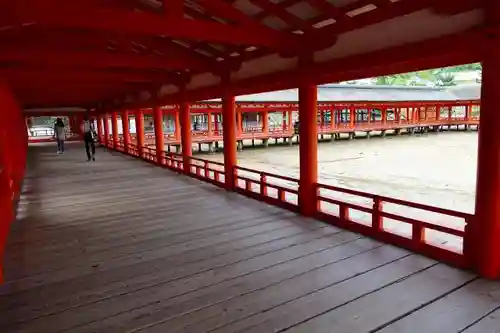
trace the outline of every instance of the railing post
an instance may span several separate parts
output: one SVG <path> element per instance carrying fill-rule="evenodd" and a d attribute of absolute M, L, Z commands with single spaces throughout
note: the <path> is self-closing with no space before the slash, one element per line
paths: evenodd
<path fill-rule="evenodd" d="M 317 190 L 316 186 L 317 180 L 317 166 L 318 162 L 317 153 L 318 147 L 317 108 L 317 87 L 312 84 L 307 84 L 299 87 L 299 126 L 300 140 L 299 144 L 300 166 L 299 192 L 298 199 L 300 212 L 305 216 L 314 216 L 317 211 Z"/>
<path fill-rule="evenodd" d="M 373 198 L 373 202 L 372 223 L 372 228 L 377 231 L 382 231 L 383 227 L 383 217 L 381 213 L 383 208 L 383 202 L 380 197 L 376 196 Z"/>

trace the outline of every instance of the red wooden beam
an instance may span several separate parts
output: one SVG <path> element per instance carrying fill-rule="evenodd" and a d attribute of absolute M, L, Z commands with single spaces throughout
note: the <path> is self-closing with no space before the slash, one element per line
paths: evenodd
<path fill-rule="evenodd" d="M 163 10 L 166 16 L 167 16 L 174 19 L 182 18 L 184 14 L 184 0 L 162 0 Z"/>
<path fill-rule="evenodd" d="M 45 7 L 34 11 L 26 8 L 18 23 L 36 22 L 43 26 L 54 27 L 64 29 L 85 29 L 103 31 L 112 31 L 120 33 L 126 33 L 150 35 L 160 35 L 176 39 L 198 40 L 225 44 L 262 46 L 278 50 L 289 47 L 297 42 L 292 38 L 288 39 L 281 35 L 277 36 L 272 34 L 259 34 L 249 29 L 241 27 L 214 22 L 200 21 L 183 18 L 176 19 L 159 16 L 151 13 L 137 12 L 122 10 L 82 8 L 70 8 L 64 7 L 60 9 Z"/>
<path fill-rule="evenodd" d="M 90 51 L 86 52 L 82 51 L 75 52 L 58 50 L 52 51 L 45 49 L 14 47 L 16 48 L 2 48 L 0 55 L 0 61 L 13 62 L 18 62 L 41 65 L 52 64 L 62 67 L 91 68 L 100 68 L 121 67 L 137 69 L 163 69 L 178 70 L 198 68 L 204 68 L 205 63 L 190 59 L 176 57 L 169 54 L 163 55 L 140 55 L 105 52 Z"/>
<path fill-rule="evenodd" d="M 48 68 L 32 68 L 23 66 L 21 67 L 0 68 L 0 76 L 8 79 L 21 81 L 23 80 L 59 82 L 74 81 L 97 82 L 101 81 L 142 82 L 166 82 L 171 73 L 143 72 L 92 70 L 84 70 L 76 68 L 62 71 L 59 71 Z"/>

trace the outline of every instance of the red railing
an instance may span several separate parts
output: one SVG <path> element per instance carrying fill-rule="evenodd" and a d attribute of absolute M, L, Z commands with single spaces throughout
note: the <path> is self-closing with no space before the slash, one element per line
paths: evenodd
<path fill-rule="evenodd" d="M 235 176 L 235 187 L 236 191 L 253 198 L 288 209 L 295 211 L 298 211 L 298 180 L 290 177 L 282 176 L 266 172 L 258 171 L 240 166 L 236 166 L 234 170 Z"/>
<path fill-rule="evenodd" d="M 448 262 L 461 267 L 466 267 L 466 262 L 463 252 L 463 245 L 466 224 L 472 220 L 472 215 L 465 213 L 393 198 L 322 184 L 318 184 L 318 210 L 317 217 L 322 220 L 369 236 L 385 242 L 407 248 L 415 252 Z M 443 226 L 453 224 L 453 227 Z"/>
<path fill-rule="evenodd" d="M 189 157 L 189 170 L 191 175 L 197 178 L 211 183 L 218 186 L 222 187 L 225 183 L 225 177 L 224 164 L 220 162 L 211 161 L 199 158 Z"/>
<path fill-rule="evenodd" d="M 402 200 L 318 183 L 317 188 L 317 207 L 316 218 L 343 228 L 369 236 L 387 243 L 396 245 L 441 260 L 459 267 L 467 267 L 468 263 L 463 251 L 466 224 L 472 220 L 473 215 L 460 212 Z M 299 213 L 299 179 L 237 166 L 233 170 L 235 191 L 252 198 Z M 192 157 L 188 158 L 189 162 L 186 167 L 182 155 L 163 151 L 159 162 L 156 149 L 129 145 L 127 151 L 129 155 L 139 157 L 147 161 L 219 186 L 225 186 L 225 177 L 224 163 Z"/>

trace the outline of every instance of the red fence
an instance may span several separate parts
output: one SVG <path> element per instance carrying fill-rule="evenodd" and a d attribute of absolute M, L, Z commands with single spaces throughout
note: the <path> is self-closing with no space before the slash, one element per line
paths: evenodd
<path fill-rule="evenodd" d="M 316 218 L 352 231 L 360 233 L 387 243 L 396 245 L 460 267 L 467 267 L 468 263 L 463 251 L 466 224 L 472 220 L 472 215 L 460 212 L 378 195 L 317 183 L 317 207 Z M 252 198 L 299 213 L 299 180 L 293 178 L 236 166 L 234 170 L 235 191 Z M 162 152 L 161 162 L 155 149 L 130 145 L 127 153 L 131 155 L 172 170 L 185 173 L 195 178 L 220 186 L 225 185 L 224 164 L 199 158 L 189 157 L 189 165 L 185 165 L 181 154 Z M 124 152 L 123 144 L 119 143 L 116 149 Z"/>

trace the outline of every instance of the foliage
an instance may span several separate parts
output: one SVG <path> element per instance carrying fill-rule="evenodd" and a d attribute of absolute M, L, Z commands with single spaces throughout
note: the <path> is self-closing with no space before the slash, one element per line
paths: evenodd
<path fill-rule="evenodd" d="M 476 63 L 474 64 L 470 64 L 444 68 L 439 69 L 427 70 L 417 72 L 401 74 L 390 75 L 378 77 L 373 79 L 374 85 L 393 85 L 416 86 L 452 86 L 456 85 L 455 77 L 455 73 L 471 71 L 478 71 L 481 75 L 482 69 L 481 63 Z"/>

